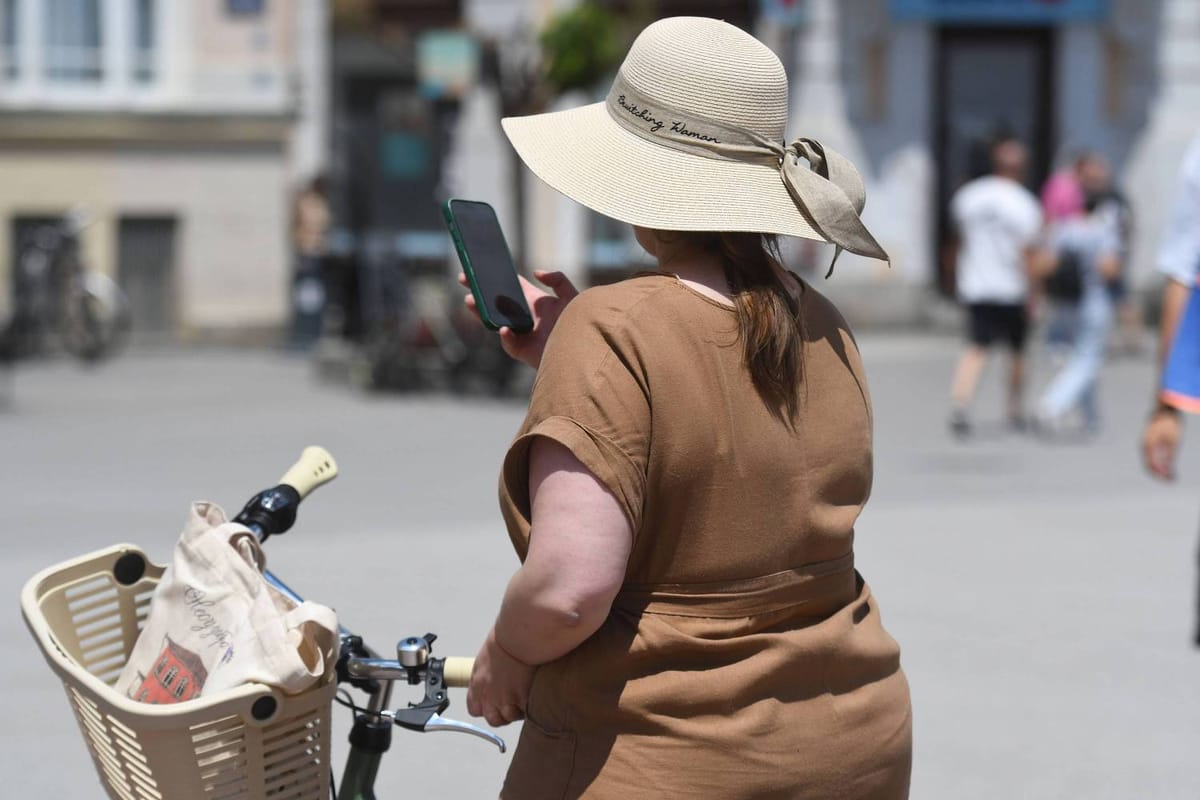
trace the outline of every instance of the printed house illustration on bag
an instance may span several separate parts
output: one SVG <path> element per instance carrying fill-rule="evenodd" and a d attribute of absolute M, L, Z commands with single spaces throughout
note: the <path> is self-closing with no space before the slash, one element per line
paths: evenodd
<path fill-rule="evenodd" d="M 185 701 L 198 696 L 207 678 L 207 672 L 199 656 L 171 640 L 169 636 L 164 636 L 164 646 L 155 661 L 151 674 L 137 673 L 137 682 L 129 694 L 130 699 L 153 704 L 168 704 Z"/>

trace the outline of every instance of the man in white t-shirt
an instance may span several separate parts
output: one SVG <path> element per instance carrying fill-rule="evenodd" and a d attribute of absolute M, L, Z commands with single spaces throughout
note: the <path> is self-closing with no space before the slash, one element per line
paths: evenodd
<path fill-rule="evenodd" d="M 953 408 L 950 429 L 960 437 L 969 433 L 968 412 L 993 343 L 1002 342 L 1011 352 L 1008 388 L 1008 413 L 1011 424 L 1023 425 L 1024 346 L 1027 338 L 1028 326 L 1026 307 L 1031 262 L 1042 223 L 1041 209 L 1036 197 L 1022 184 L 1028 160 L 1026 148 L 1013 138 L 996 142 L 991 151 L 992 173 L 966 183 L 952 197 L 950 210 L 960 238 L 957 260 L 957 282 L 959 299 L 967 306 L 969 345 L 959 361 L 951 391 Z"/>

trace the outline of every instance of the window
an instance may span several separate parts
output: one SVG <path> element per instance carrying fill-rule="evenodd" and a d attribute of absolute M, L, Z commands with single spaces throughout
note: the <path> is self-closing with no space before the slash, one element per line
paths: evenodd
<path fill-rule="evenodd" d="M 17 5 L 17 0 L 0 0 L 0 79 L 12 80 L 18 77 L 19 71 L 17 48 L 17 28 L 18 24 Z"/>
<path fill-rule="evenodd" d="M 132 0 L 132 28 L 130 40 L 132 49 L 131 58 L 131 77 L 134 82 L 143 84 L 153 82 L 156 76 L 156 27 L 158 16 L 158 0 Z"/>
<path fill-rule="evenodd" d="M 178 667 L 172 666 L 162 678 L 162 685 L 167 688 L 171 687 L 173 682 L 179 671 Z"/>
<path fill-rule="evenodd" d="M 175 698 L 181 698 L 183 695 L 189 683 L 187 677 L 183 677 L 175 687 L 173 694 Z"/>
<path fill-rule="evenodd" d="M 155 670 L 155 675 L 159 676 L 161 677 L 163 673 L 166 669 L 168 665 L 168 658 L 164 655 L 158 664 Z"/>
<path fill-rule="evenodd" d="M 68 83 L 98 83 L 103 77 L 102 28 L 102 12 L 100 0 L 44 0 L 43 32 L 45 67 L 45 77 L 52 81 Z"/>

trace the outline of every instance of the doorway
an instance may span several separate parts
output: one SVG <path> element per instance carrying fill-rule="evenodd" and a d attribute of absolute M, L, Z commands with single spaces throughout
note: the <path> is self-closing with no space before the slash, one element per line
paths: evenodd
<path fill-rule="evenodd" d="M 1036 192 L 1049 172 L 1055 147 L 1053 80 L 1054 70 L 1053 28 L 941 28 L 938 38 L 935 97 L 935 147 L 937 166 L 938 249 L 941 256 L 937 284 L 942 293 L 953 295 L 955 289 L 952 253 L 954 231 L 948 214 L 949 200 L 958 186 L 989 171 L 989 143 L 999 136 L 1014 136 L 1028 146 L 1031 161 L 1026 185 Z"/>
<path fill-rule="evenodd" d="M 134 336 L 141 341 L 160 341 L 172 338 L 176 332 L 176 294 L 175 279 L 176 219 L 172 217 L 144 217 L 124 216 L 119 219 L 118 236 L 118 281 L 129 298 L 132 311 Z"/>

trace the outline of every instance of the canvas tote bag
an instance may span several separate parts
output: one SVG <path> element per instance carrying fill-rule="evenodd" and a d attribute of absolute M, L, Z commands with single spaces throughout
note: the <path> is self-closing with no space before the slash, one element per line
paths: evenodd
<path fill-rule="evenodd" d="M 290 695 L 316 685 L 335 665 L 338 622 L 332 609 L 308 601 L 297 605 L 264 580 L 265 557 L 255 535 L 245 526 L 228 521 L 223 510 L 213 503 L 194 502 L 171 561 L 155 590 L 147 620 L 115 688 L 132 699 L 152 703 L 174 703 L 219 692 L 248 682 L 266 683 Z"/>

